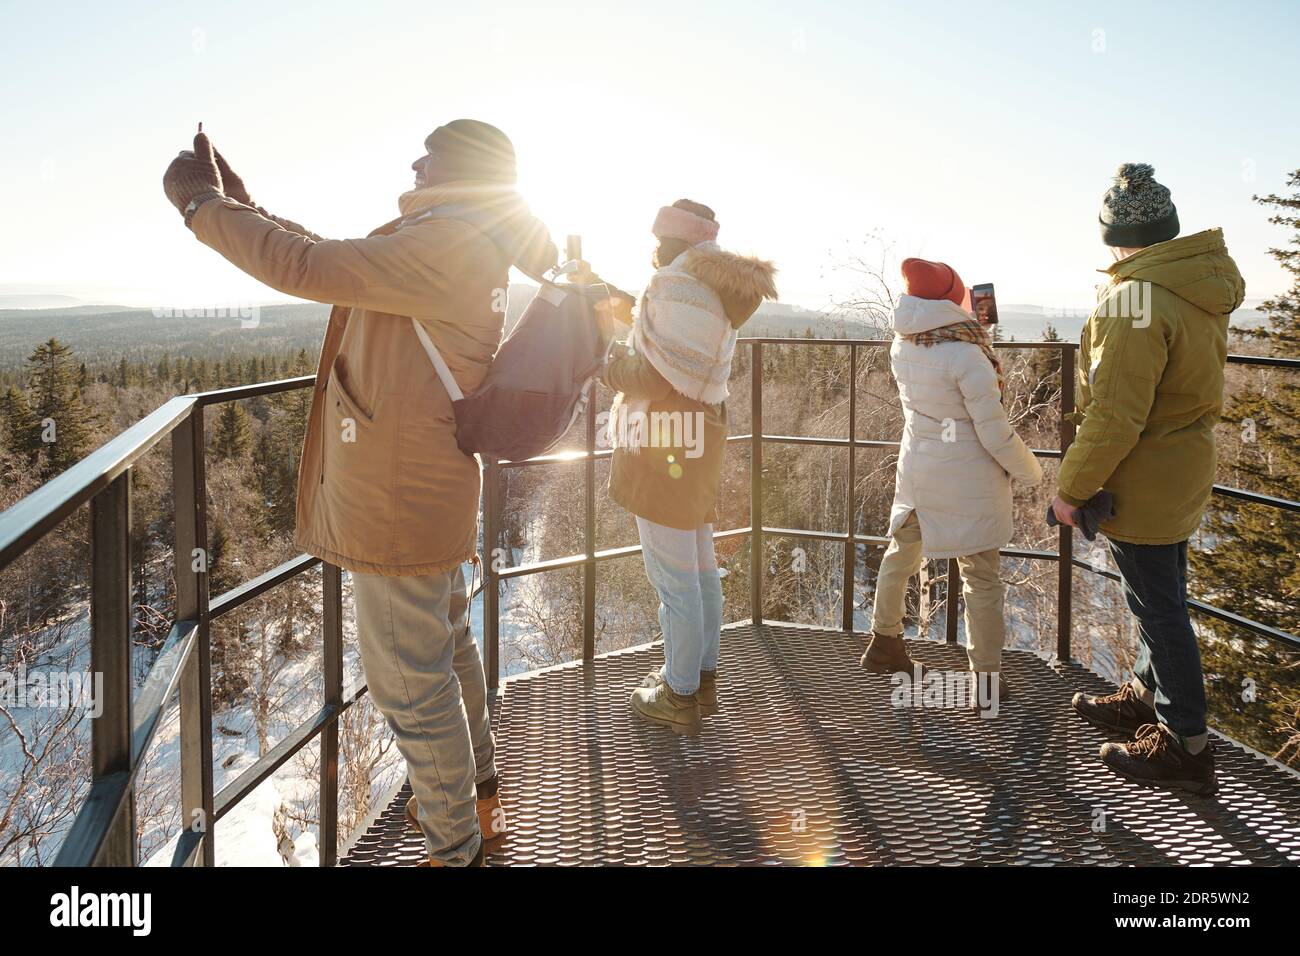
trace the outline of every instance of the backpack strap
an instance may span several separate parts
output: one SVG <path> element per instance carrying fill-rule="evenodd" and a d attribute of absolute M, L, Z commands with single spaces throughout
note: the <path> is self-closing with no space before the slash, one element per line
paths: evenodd
<path fill-rule="evenodd" d="M 411 322 L 425 352 L 453 402 L 459 401 L 464 397 L 463 393 L 434 343 L 419 321 L 411 316 Z M 395 232 L 397 228 L 428 219 L 457 219 L 479 229 L 472 209 L 466 205 L 449 204 L 433 207 L 409 217 L 402 217 L 389 224 Z M 553 288 L 553 283 L 515 263 L 511 264 L 529 278 L 539 283 L 542 289 Z"/>
<path fill-rule="evenodd" d="M 429 359 L 452 401 L 460 401 L 463 397 L 463 393 L 437 348 L 426 331 L 417 319 L 411 317 L 410 321 Z"/>

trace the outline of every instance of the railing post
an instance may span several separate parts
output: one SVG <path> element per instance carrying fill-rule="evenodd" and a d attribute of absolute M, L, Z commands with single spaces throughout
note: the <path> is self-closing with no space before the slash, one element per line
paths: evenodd
<path fill-rule="evenodd" d="M 322 615 L 324 704 L 335 708 L 334 718 L 321 730 L 320 759 L 320 779 L 319 864 L 324 867 L 334 866 L 337 861 L 338 833 L 339 745 L 339 724 L 343 699 L 342 571 L 339 566 L 324 562 L 322 566 Z"/>
<path fill-rule="evenodd" d="M 596 542 L 595 497 L 596 470 L 595 465 L 597 384 L 594 379 L 588 384 L 587 405 L 585 420 L 585 440 L 586 456 L 584 464 L 584 537 L 585 559 L 583 566 L 583 660 L 590 663 L 595 658 L 595 620 L 596 574 L 595 556 Z"/>
<path fill-rule="evenodd" d="M 847 521 L 847 537 L 845 542 L 842 578 L 843 603 L 842 612 L 842 631 L 854 631 L 856 535 L 856 497 L 855 493 L 856 471 L 856 397 L 857 345 L 850 345 L 849 380 L 849 410 L 847 487 L 845 500 Z"/>
<path fill-rule="evenodd" d="M 114 774 L 130 774 L 132 762 L 132 715 L 131 638 L 130 485 L 132 470 L 128 468 L 91 500 L 91 674 L 102 675 L 103 687 L 100 716 L 92 721 L 92 774 L 95 781 Z M 94 862 L 105 866 L 134 866 L 137 861 L 135 834 L 134 787 L 127 793 L 119 811 L 108 827 Z"/>
<path fill-rule="evenodd" d="M 500 490 L 501 469 L 494 458 L 485 458 L 483 503 L 484 521 L 484 554 L 481 564 L 481 572 L 483 576 L 483 627 L 486 680 L 489 690 L 496 690 L 499 685 L 499 606 L 500 602 L 498 568 L 495 552 L 499 542 L 499 530 L 498 505 Z"/>
<path fill-rule="evenodd" d="M 209 600 L 203 406 L 193 406 L 187 420 L 172 431 L 172 456 L 175 535 L 174 549 L 177 619 L 197 621 L 193 650 L 186 662 L 180 678 L 180 749 L 182 826 L 200 842 L 197 858 L 191 861 L 204 866 L 214 866 L 213 818 L 214 814 Z"/>
<path fill-rule="evenodd" d="M 1071 658 L 1072 579 L 1072 529 L 1064 524 L 1059 527 L 1058 540 L 1058 611 L 1056 657 L 1063 662 Z M 1075 355 L 1073 348 L 1064 343 L 1061 347 L 1061 395 L 1060 448 L 1063 455 L 1073 441 L 1075 428 L 1070 416 L 1074 412 Z"/>
<path fill-rule="evenodd" d="M 751 481 L 750 582 L 752 623 L 757 626 L 763 624 L 763 570 L 762 447 L 763 424 L 762 407 L 763 369 L 762 344 L 754 341 L 751 345 Z"/>
<path fill-rule="evenodd" d="M 946 560 L 946 598 L 945 639 L 948 644 L 956 644 L 958 640 L 958 628 L 959 612 L 958 601 L 961 589 L 961 578 L 958 563 L 954 557 Z"/>

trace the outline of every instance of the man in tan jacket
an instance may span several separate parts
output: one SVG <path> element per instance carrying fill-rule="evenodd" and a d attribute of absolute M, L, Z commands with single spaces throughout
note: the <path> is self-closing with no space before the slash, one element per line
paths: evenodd
<path fill-rule="evenodd" d="M 476 554 L 480 465 L 457 448 L 451 403 L 417 338 L 409 317 L 414 317 L 435 342 L 464 393 L 481 383 L 502 335 L 509 268 L 515 264 L 536 275 L 555 265 L 556 248 L 515 191 L 515 155 L 503 132 L 477 120 L 455 120 L 431 133 L 414 163 L 415 187 L 398 198 L 401 215 L 362 239 L 328 240 L 255 206 L 243 184 L 202 132 L 166 171 L 164 189 L 198 239 L 250 275 L 283 293 L 333 305 L 322 348 L 299 475 L 295 542 L 306 551 L 352 572 L 360 649 L 371 696 L 397 737 L 415 796 L 409 809 L 423 831 L 433 865 L 464 865 L 482 861 L 482 840 L 503 831 L 482 664 L 469 628 L 463 564 Z"/>

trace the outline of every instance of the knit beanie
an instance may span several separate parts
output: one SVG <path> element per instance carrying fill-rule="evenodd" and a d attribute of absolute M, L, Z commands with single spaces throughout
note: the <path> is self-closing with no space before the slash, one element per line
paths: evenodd
<path fill-rule="evenodd" d="M 512 143 L 501 130 L 484 122 L 468 119 L 457 119 L 434 130 L 425 140 L 426 149 L 437 157 L 448 173 L 458 179 L 477 180 L 513 185 L 516 181 L 516 158 Z"/>
<path fill-rule="evenodd" d="M 1153 166 L 1143 163 L 1126 163 L 1119 167 L 1114 177 L 1114 184 L 1104 195 L 1099 219 L 1102 237 L 1105 244 L 1112 247 L 1141 248 L 1176 237 L 1180 230 L 1176 209 L 1171 200 L 1170 191 L 1155 180 Z"/>
<path fill-rule="evenodd" d="M 965 300 L 967 291 L 960 277 L 952 267 L 944 263 L 914 258 L 906 258 L 900 265 L 905 284 L 905 293 L 923 299 L 936 300 L 947 299 L 960 307 Z"/>
<path fill-rule="evenodd" d="M 718 234 L 719 226 L 713 210 L 706 206 L 683 198 L 670 206 L 661 207 L 652 226 L 652 232 L 655 237 L 661 239 L 678 239 L 692 246 L 702 242 L 715 240 Z"/>

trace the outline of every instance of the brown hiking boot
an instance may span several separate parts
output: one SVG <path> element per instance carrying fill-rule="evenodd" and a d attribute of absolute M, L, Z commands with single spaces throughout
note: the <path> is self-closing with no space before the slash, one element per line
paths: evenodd
<path fill-rule="evenodd" d="M 702 671 L 700 673 L 700 684 L 696 696 L 701 717 L 715 716 L 718 711 L 717 682 L 717 671 Z M 654 669 L 643 680 L 640 686 L 644 688 L 652 688 L 665 682 L 660 669 Z"/>
<path fill-rule="evenodd" d="M 1175 735 L 1162 724 L 1149 724 L 1140 728 L 1135 739 L 1127 743 L 1107 742 L 1100 747 L 1100 756 L 1103 763 L 1122 777 L 1140 784 L 1206 795 L 1215 793 L 1218 788 L 1212 745 L 1208 740 L 1203 750 L 1195 755 L 1189 753 Z"/>
<path fill-rule="evenodd" d="M 1127 736 L 1135 735 L 1141 726 L 1158 724 L 1158 718 L 1153 708 L 1143 700 L 1131 683 L 1126 682 L 1114 693 L 1102 697 L 1079 692 L 1073 696 L 1071 704 L 1074 711 L 1087 722 L 1102 730 Z"/>
<path fill-rule="evenodd" d="M 989 710 L 995 705 L 999 708 L 1011 699 L 1009 685 L 999 672 L 977 672 L 971 671 L 971 691 L 967 708 L 973 711 Z"/>
<path fill-rule="evenodd" d="M 483 840 L 489 843 L 504 836 L 507 831 L 507 823 L 505 813 L 501 803 L 499 794 L 493 785 L 491 795 L 476 799 L 476 811 Z M 414 795 L 408 799 L 405 808 L 408 826 L 418 830 L 418 802 Z M 495 782 L 493 780 L 477 786 L 486 788 L 486 784 Z"/>
<path fill-rule="evenodd" d="M 904 672 L 911 677 L 917 676 L 915 668 L 920 666 L 913 661 L 908 652 L 903 637 L 873 633 L 870 644 L 860 660 L 861 667 L 871 673 L 886 675 Z M 924 675 L 923 667 L 920 676 Z"/>
<path fill-rule="evenodd" d="M 646 720 L 669 728 L 679 735 L 696 735 L 702 730 L 700 712 L 696 694 L 678 695 L 664 681 L 652 687 L 639 687 L 631 693 L 630 704 L 635 712 Z"/>

